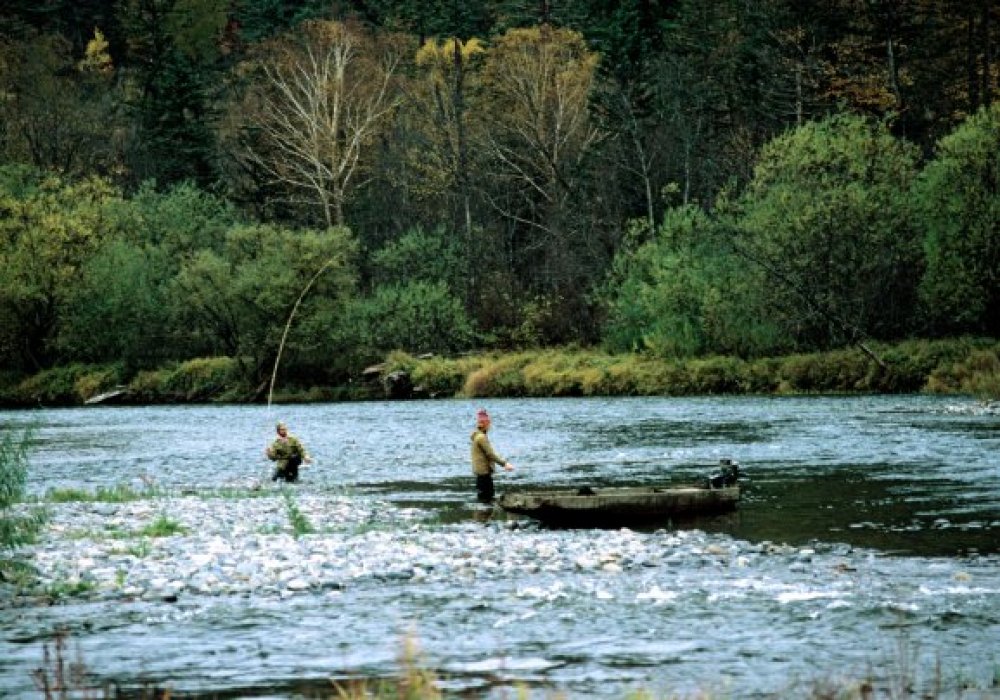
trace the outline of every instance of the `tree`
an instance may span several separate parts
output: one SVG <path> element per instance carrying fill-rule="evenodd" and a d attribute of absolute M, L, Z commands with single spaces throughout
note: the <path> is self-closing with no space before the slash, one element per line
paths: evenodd
<path fill-rule="evenodd" d="M 483 100 L 477 104 L 486 121 L 483 146 L 489 163 L 489 179 L 481 193 L 502 218 L 509 237 L 513 267 L 525 280 L 527 289 L 565 304 L 557 317 L 569 323 L 558 333 L 564 337 L 576 322 L 587 322 L 583 296 L 596 276 L 603 274 L 608 247 L 585 217 L 592 150 L 603 136 L 590 117 L 589 102 L 599 56 L 588 49 L 578 32 L 546 26 L 513 30 L 498 38 L 489 50 L 483 72 Z"/>
<path fill-rule="evenodd" d="M 207 189 L 217 181 L 216 150 L 213 127 L 216 116 L 211 94 L 216 74 L 213 68 L 219 57 L 220 40 L 227 18 L 225 0 L 123 0 L 121 7 L 122 23 L 126 34 L 128 69 L 125 76 L 129 89 L 136 97 L 128 102 L 133 109 L 133 128 L 129 135 L 126 161 L 133 186 L 152 179 L 162 186 L 191 179 Z"/>
<path fill-rule="evenodd" d="M 300 197 L 319 210 L 319 219 L 327 226 L 344 226 L 346 201 L 362 181 L 366 152 L 401 100 L 395 85 L 401 50 L 393 41 L 380 39 L 356 26 L 339 22 L 311 21 L 301 24 L 295 32 L 263 45 L 255 62 L 240 67 L 250 78 L 244 95 L 232 107 L 231 116 L 242 152 L 237 155 L 260 167 L 273 181 L 286 188 L 289 197 Z"/>
<path fill-rule="evenodd" d="M 300 231 L 268 225 L 234 226 L 227 235 L 222 254 L 204 249 L 185 262 L 175 281 L 173 307 L 178 314 L 174 321 L 191 335 L 196 348 L 203 353 L 228 355 L 237 361 L 246 380 L 257 386 L 271 373 L 285 328 L 297 301 L 311 279 L 322 271 L 294 318 L 295 329 L 288 337 L 286 356 L 322 356 L 330 360 L 334 352 L 328 342 L 343 307 L 354 291 L 355 279 L 351 261 L 355 250 L 353 238 L 346 229 L 336 228 L 323 231 Z"/>
<path fill-rule="evenodd" d="M 120 195 L 105 179 L 93 178 L 71 182 L 30 169 L 0 168 L 0 316 L 4 321 L 0 329 L 0 365 L 15 368 L 42 369 L 58 359 L 56 342 L 61 306 L 79 281 L 83 265 L 108 237 L 104 216 L 108 206 Z"/>
<path fill-rule="evenodd" d="M 8 43 L 0 43 L 0 140 L 0 152 L 8 161 L 25 163 L 43 169 L 53 169 L 70 176 L 84 176 L 98 173 L 109 175 L 116 171 L 122 158 L 123 140 L 118 102 L 121 98 L 113 82 L 113 71 L 103 35 L 96 32 L 83 61 L 75 61 L 69 42 L 56 35 L 45 35 Z"/>
<path fill-rule="evenodd" d="M 442 41 L 428 39 L 416 54 L 416 64 L 421 73 L 413 80 L 410 95 L 412 109 L 406 111 L 413 124 L 413 132 L 420 135 L 414 140 L 407 158 L 415 174 L 416 193 L 431 195 L 449 194 L 455 203 L 451 208 L 458 215 L 453 218 L 456 229 L 464 232 L 467 256 L 471 250 L 473 231 L 472 198 L 472 153 L 470 131 L 482 124 L 481 115 L 469 114 L 467 103 L 470 82 L 474 90 L 478 83 L 478 69 L 485 51 L 483 44 L 475 38 L 465 42 L 455 38 Z"/>
<path fill-rule="evenodd" d="M 178 359 L 188 359 L 177 352 L 179 343 L 168 336 L 170 266 L 163 249 L 133 245 L 120 240 L 113 240 L 105 244 L 83 263 L 78 282 L 68 291 L 60 309 L 59 333 L 57 343 L 62 355 L 70 359 L 87 362 L 122 362 L 127 375 L 138 369 L 154 367 L 172 355 Z"/>
<path fill-rule="evenodd" d="M 1000 186 L 1000 103 L 981 110 L 940 141 L 935 157 L 924 169 L 914 187 L 914 203 L 923 229 L 927 268 L 920 285 L 920 294 L 931 330 L 936 333 L 970 332 L 1000 335 Z"/>
<path fill-rule="evenodd" d="M 636 246 L 625 246 L 616 257 L 611 274 L 601 296 L 608 314 L 603 326 L 604 344 L 613 351 L 648 351 L 664 357 L 695 356 L 714 353 L 753 356 L 785 349 L 774 325 L 763 312 L 762 300 L 758 294 L 760 272 L 724 245 L 721 239 L 726 228 L 694 204 L 667 209 L 662 223 L 651 240 Z"/>
<path fill-rule="evenodd" d="M 916 172 L 917 149 L 891 136 L 885 125 L 850 116 L 839 116 L 807 124 L 771 141 L 762 151 L 751 184 L 739 202 L 737 217 L 738 235 L 732 239 L 737 251 L 767 271 L 767 286 L 764 290 L 772 316 L 791 337 L 808 349 L 825 348 L 863 341 L 867 338 L 893 339 L 910 331 L 922 258 L 907 194 Z"/>

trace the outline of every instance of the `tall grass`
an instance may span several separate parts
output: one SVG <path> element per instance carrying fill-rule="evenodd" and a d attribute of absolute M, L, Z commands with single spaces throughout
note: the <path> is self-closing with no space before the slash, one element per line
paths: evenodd
<path fill-rule="evenodd" d="M 100 487 L 94 491 L 89 491 L 77 488 L 57 488 L 49 489 L 45 495 L 44 500 L 51 503 L 85 502 L 124 503 L 155 498 L 163 494 L 153 488 L 138 491 L 125 484 L 119 484 L 112 487 Z"/>
<path fill-rule="evenodd" d="M 315 529 L 311 523 L 301 511 L 291 492 L 286 490 L 282 494 L 285 501 L 288 518 L 293 530 L 293 534 L 295 538 L 305 535 L 315 533 Z"/>
<path fill-rule="evenodd" d="M 33 541 L 46 519 L 46 513 L 40 509 L 35 509 L 26 513 L 14 511 L 15 506 L 24 499 L 27 474 L 28 454 L 31 435 L 29 430 L 17 438 L 11 433 L 5 433 L 0 440 L 0 555 L 14 550 Z M 0 579 L 2 579 L 5 571 L 17 574 L 26 574 L 25 567 L 20 563 L 0 558 Z"/>
<path fill-rule="evenodd" d="M 635 354 L 611 355 L 597 350 L 553 349 L 498 354 L 494 353 L 450 359 L 437 357 L 420 360 L 398 352 L 389 357 L 389 367 L 410 372 L 416 384 L 433 388 L 433 394 L 464 397 L 522 397 L 751 394 L 910 393 L 925 391 L 944 393 L 968 393 L 990 398 L 1000 398 L 1000 344 L 993 340 L 966 338 L 936 341 L 908 341 L 892 345 L 873 345 L 880 363 L 857 347 L 826 352 L 747 360 L 735 357 L 665 358 Z"/>
<path fill-rule="evenodd" d="M 942 340 L 909 340 L 893 344 L 871 343 L 880 362 L 855 347 L 769 358 L 709 357 L 670 358 L 648 354 L 610 354 L 599 350 L 549 349 L 503 353 L 493 351 L 450 358 L 437 356 L 417 358 L 399 350 L 390 354 L 385 363 L 386 371 L 406 370 L 420 395 L 435 397 L 671 396 L 721 394 L 898 393 L 923 392 L 972 394 L 988 399 L 1000 399 L 1000 342 L 992 339 L 958 338 Z M 252 394 L 239 374 L 237 361 L 227 357 L 201 358 L 155 370 L 141 371 L 127 381 L 127 394 L 122 400 L 137 404 L 245 400 Z M 22 405 L 82 403 L 86 398 L 122 380 L 120 368 L 74 365 L 42 372 L 12 385 L 8 375 L 0 401 Z M 278 401 L 309 401 L 369 398 L 376 395 L 377 384 L 360 382 L 348 387 L 277 388 Z"/>

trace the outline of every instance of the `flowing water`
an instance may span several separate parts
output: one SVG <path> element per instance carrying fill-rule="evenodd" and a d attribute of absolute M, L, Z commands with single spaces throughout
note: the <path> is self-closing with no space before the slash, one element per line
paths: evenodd
<path fill-rule="evenodd" d="M 278 419 L 285 420 L 316 457 L 295 493 L 335 493 L 380 506 L 354 559 L 389 556 L 371 545 L 373 528 L 424 556 L 435 545 L 438 558 L 414 568 L 453 571 L 446 543 L 457 541 L 454 557 L 476 556 L 482 571 L 471 576 L 378 575 L 355 579 L 341 589 L 301 595 L 183 596 L 178 601 L 86 600 L 46 607 L 0 607 L 0 694 L 29 696 L 44 640 L 63 627 L 92 672 L 127 685 L 146 678 L 172 686 L 176 695 L 329 697 L 329 678 L 390 676 L 396 669 L 404 638 L 419 641 L 422 662 L 455 690 L 505 697 L 517 686 L 584 697 L 623 697 L 632 688 L 677 693 L 707 690 L 733 696 L 770 696 L 800 684 L 871 675 L 889 690 L 904 676 L 977 689 L 972 697 L 993 697 L 1000 677 L 1000 413 L 968 398 L 897 397 L 516 399 L 490 401 L 493 445 L 518 468 L 498 477 L 498 492 L 513 488 L 685 482 L 704 474 L 722 458 L 737 459 L 747 478 L 744 500 L 735 514 L 641 531 L 550 530 L 483 511 L 473 503 L 467 444 L 476 403 L 460 400 L 276 406 L 109 407 L 0 412 L 4 429 L 34 428 L 29 491 L 39 495 L 56 488 L 96 488 L 153 482 L 160 489 L 192 490 L 268 477 L 262 452 Z M 575 567 L 551 565 L 551 551 L 578 553 Z M 596 565 L 583 560 L 609 548 L 616 550 Z"/>

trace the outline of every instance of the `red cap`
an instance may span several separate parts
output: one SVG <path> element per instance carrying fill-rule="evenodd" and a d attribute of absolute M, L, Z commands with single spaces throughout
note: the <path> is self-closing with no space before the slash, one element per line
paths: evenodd
<path fill-rule="evenodd" d="M 485 420 L 489 420 L 489 415 L 485 409 L 479 409 L 476 414 L 477 421 Z"/>

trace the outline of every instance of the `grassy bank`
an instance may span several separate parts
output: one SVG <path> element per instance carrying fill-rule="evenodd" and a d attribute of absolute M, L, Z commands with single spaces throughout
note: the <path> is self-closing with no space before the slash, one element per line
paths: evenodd
<path fill-rule="evenodd" d="M 1000 398 L 1000 342 L 980 338 L 942 341 L 915 341 L 873 347 L 882 365 L 858 348 L 754 360 L 726 357 L 669 360 L 640 355 L 611 355 L 595 351 L 548 350 L 449 358 L 417 359 L 399 352 L 389 357 L 389 370 L 407 371 L 420 392 L 433 396 L 499 397 L 506 396 L 554 397 L 563 396 L 610 396 L 740 394 L 882 393 L 916 393 L 971 394 L 987 398 Z"/>
<path fill-rule="evenodd" d="M 418 357 L 395 351 L 385 362 L 383 375 L 402 371 L 410 377 L 417 396 L 454 397 L 673 396 L 723 394 L 902 393 L 970 394 L 986 399 L 1000 398 L 1000 340 L 962 338 L 936 341 L 917 340 L 871 346 L 880 363 L 858 348 L 748 360 L 732 357 L 667 359 L 637 354 L 612 355 L 597 350 L 557 349 L 470 354 L 458 357 Z M 0 375 L 0 403 L 8 406 L 79 405 L 105 392 L 121 390 L 118 402 L 136 404 L 169 403 L 241 402 L 251 400 L 256 392 L 240 377 L 236 361 L 224 357 L 195 359 L 180 364 L 127 376 L 120 366 L 69 365 L 26 376 Z M 359 379 L 348 386 L 276 387 L 275 402 L 297 402 L 384 398 L 382 383 Z"/>

